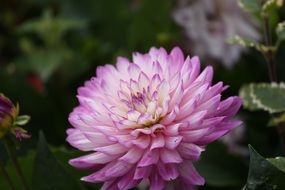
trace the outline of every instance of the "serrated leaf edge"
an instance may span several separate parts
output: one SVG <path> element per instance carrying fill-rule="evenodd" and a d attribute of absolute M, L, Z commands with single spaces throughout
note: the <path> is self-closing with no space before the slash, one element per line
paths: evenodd
<path fill-rule="evenodd" d="M 250 84 L 249 89 L 250 87 L 250 97 L 251 97 L 254 104 L 256 104 L 257 107 L 266 111 L 267 111 L 272 114 L 273 113 L 277 112 L 277 110 L 275 110 L 263 104 L 261 100 L 259 99 L 258 98 L 254 93 L 254 89 L 253 88 L 254 84 Z M 280 88 L 285 89 L 285 83 L 276 83 L 272 82 L 274 83 L 262 83 L 256 84 L 256 86 L 265 87 L 267 87 L 269 84 L 271 88 Z"/>
<path fill-rule="evenodd" d="M 277 1 L 275 0 L 267 0 L 263 6 L 262 7 L 262 12 L 265 13 L 266 13 L 266 12 L 270 6 L 274 5 L 272 4 L 277 4 Z"/>
<path fill-rule="evenodd" d="M 247 87 L 245 86 L 243 87 L 242 87 L 240 91 L 239 96 L 242 98 L 244 107 L 245 107 L 249 110 L 254 111 L 254 109 L 250 107 L 250 101 L 247 101 L 245 97 L 246 97 L 245 90 L 242 89 Z"/>

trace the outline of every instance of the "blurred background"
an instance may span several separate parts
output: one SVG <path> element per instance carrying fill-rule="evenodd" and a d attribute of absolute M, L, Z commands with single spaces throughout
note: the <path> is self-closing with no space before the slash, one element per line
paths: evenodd
<path fill-rule="evenodd" d="M 67 160 L 79 154 L 65 142 L 66 135 L 65 131 L 70 126 L 67 120 L 69 114 L 78 103 L 76 99 L 77 88 L 94 75 L 97 65 L 108 64 L 114 64 L 118 55 L 131 58 L 133 51 L 147 52 L 150 47 L 154 46 L 158 47 L 162 46 L 169 50 L 175 46 L 180 46 L 186 54 L 191 56 L 199 55 L 204 65 L 213 65 L 215 72 L 215 81 L 223 81 L 231 87 L 223 95 L 237 95 L 239 89 L 243 84 L 251 82 L 268 82 L 266 63 L 262 55 L 254 50 L 242 48 L 240 46 L 227 44 L 226 40 L 234 35 L 238 35 L 259 41 L 263 41 L 262 27 L 260 23 L 260 18 L 245 13 L 238 6 L 236 0 L 99 0 L 24 0 L 0 0 L 0 91 L 15 102 L 19 102 L 21 109 L 21 114 L 29 114 L 32 118 L 27 128 L 33 138 L 22 143 L 20 152 L 23 168 L 29 177 L 33 167 L 29 160 L 34 159 L 34 150 L 37 143 L 39 131 L 43 132 L 55 156 L 66 170 L 70 172 L 74 180 L 78 181 L 83 174 L 67 165 Z M 248 164 L 247 144 L 251 144 L 262 154 L 268 157 L 278 155 L 280 148 L 278 138 L 275 129 L 267 126 L 269 115 L 263 112 L 251 112 L 242 110 L 238 116 L 244 121 L 244 125 L 219 142 L 210 145 L 197 165 L 198 169 L 205 178 L 207 182 L 206 186 L 198 189 L 241 189 L 247 178 Z M 284 62 L 285 48 L 283 43 L 277 55 L 278 71 L 284 74 L 285 66 Z M 284 7 L 278 11 L 273 11 L 270 17 L 272 25 L 285 18 L 285 11 Z M 100 185 L 80 183 L 80 188 L 85 189 L 98 189 Z M 0 189 L 6 190 L 5 182 L 0 178 Z M 0 155 L 7 156 L 0 143 Z M 279 78 L 284 80 L 285 76 L 279 74 Z"/>

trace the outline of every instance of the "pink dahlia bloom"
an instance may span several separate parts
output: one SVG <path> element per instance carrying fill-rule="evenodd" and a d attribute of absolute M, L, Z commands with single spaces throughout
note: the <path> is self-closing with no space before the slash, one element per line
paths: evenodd
<path fill-rule="evenodd" d="M 174 48 L 169 54 L 162 48 L 151 48 L 147 54 L 134 53 L 132 62 L 122 57 L 118 58 L 116 66 L 108 65 L 97 68 L 96 77 L 94 77 L 78 90 L 78 98 L 80 105 L 74 109 L 68 120 L 75 127 L 67 130 L 67 141 L 73 146 L 83 151 L 88 151 L 88 155 L 70 160 L 70 164 L 76 167 L 92 171 L 91 175 L 82 178 L 82 180 L 90 182 L 104 182 L 102 189 L 129 189 L 136 186 L 143 180 L 149 180 L 150 190 L 161 190 L 170 182 L 178 189 L 187 189 L 194 185 L 204 185 L 204 180 L 194 168 L 192 162 L 198 160 L 206 145 L 224 135 L 231 129 L 237 126 L 242 122 L 231 119 L 241 107 L 241 100 L 237 97 L 230 97 L 221 101 L 221 93 L 225 88 L 222 82 L 212 85 L 213 69 L 209 65 L 200 74 L 200 65 L 198 57 L 189 58 L 189 56 L 185 59 L 182 52 L 179 48 Z"/>

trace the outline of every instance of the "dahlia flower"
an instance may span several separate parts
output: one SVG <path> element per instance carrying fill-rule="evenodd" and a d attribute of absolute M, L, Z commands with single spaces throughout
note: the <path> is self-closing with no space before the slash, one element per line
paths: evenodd
<path fill-rule="evenodd" d="M 78 98 L 80 105 L 74 109 L 70 115 L 69 120 L 73 127 L 67 130 L 67 141 L 73 146 L 83 151 L 88 151 L 87 155 L 70 160 L 70 164 L 78 168 L 91 170 L 92 174 L 81 179 L 88 182 L 104 182 L 102 189 L 129 189 L 135 187 L 143 180 L 149 180 L 150 190 L 160 190 L 170 183 L 177 189 L 188 189 L 194 185 L 204 185 L 204 180 L 195 169 L 192 163 L 197 160 L 207 144 L 226 134 L 229 130 L 238 126 L 242 122 L 232 119 L 242 105 L 239 97 L 230 97 L 221 101 L 221 93 L 226 88 L 221 81 L 212 86 L 213 69 L 209 65 L 200 74 L 200 63 L 198 57 L 185 58 L 181 50 L 176 47 L 169 54 L 162 48 L 151 48 L 147 54 L 134 53 L 132 62 L 122 57 L 117 58 L 116 66 L 108 65 L 97 68 L 96 75 L 83 86 L 78 89 Z"/>
<path fill-rule="evenodd" d="M 192 44 L 189 48 L 194 53 L 205 59 L 211 59 L 221 61 L 226 67 L 231 68 L 239 58 L 242 52 L 246 51 L 246 48 L 236 45 L 230 45 L 226 43 L 227 39 L 236 35 L 246 38 L 260 40 L 260 35 L 252 18 L 239 7 L 237 0 L 180 0 L 178 5 L 173 14 L 174 21 L 185 30 L 185 35 L 188 39 L 187 44 Z"/>

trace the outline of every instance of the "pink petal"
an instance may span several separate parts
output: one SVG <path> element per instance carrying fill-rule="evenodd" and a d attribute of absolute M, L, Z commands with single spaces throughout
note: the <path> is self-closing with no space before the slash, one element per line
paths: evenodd
<path fill-rule="evenodd" d="M 154 151 L 149 151 L 144 154 L 142 158 L 138 164 L 139 167 L 143 167 L 148 166 L 154 164 L 156 164 L 158 162 L 159 158 L 159 150 L 152 150 Z"/>
<path fill-rule="evenodd" d="M 167 136 L 165 138 L 165 147 L 171 150 L 176 149 L 177 146 L 179 145 L 183 138 L 182 136 L 175 136 L 171 137 Z"/>
<path fill-rule="evenodd" d="M 175 106 L 173 110 L 172 109 L 171 113 L 167 114 L 164 118 L 163 116 L 163 119 L 159 122 L 164 125 L 168 125 L 172 123 L 176 118 L 178 115 L 179 117 L 178 113 L 179 115 L 179 110 L 178 106 Z"/>
<path fill-rule="evenodd" d="M 140 72 L 141 74 L 141 69 L 138 65 L 134 64 L 130 64 L 128 68 L 128 72 L 131 79 L 136 80 L 138 79 Z"/>
<path fill-rule="evenodd" d="M 160 135 L 156 135 L 158 136 L 152 138 L 152 141 L 150 149 L 152 151 L 153 149 L 160 148 L 164 147 L 165 143 L 165 140 L 163 136 L 159 134 Z"/>
<path fill-rule="evenodd" d="M 68 132 L 68 136 L 66 140 L 73 146 L 76 147 L 81 150 L 85 151 L 89 151 L 94 149 L 94 144 L 92 142 L 85 138 L 85 137 L 80 130 L 74 129 L 68 129 L 67 134 Z"/>
<path fill-rule="evenodd" d="M 81 168 L 85 168 L 89 166 L 91 167 L 92 166 L 96 164 L 104 164 L 109 162 L 117 158 L 114 156 L 110 156 L 103 153 L 97 152 L 95 153 L 94 153 L 84 156 L 70 160 L 69 163 L 70 164 L 75 167 Z"/>
<path fill-rule="evenodd" d="M 203 128 L 201 129 L 193 130 L 181 131 L 181 135 L 183 135 L 183 141 L 188 142 L 195 142 L 200 139 L 207 135 L 210 131 L 211 130 L 207 128 Z"/>
<path fill-rule="evenodd" d="M 128 150 L 127 147 L 124 146 L 118 143 L 114 144 L 113 144 L 106 146 L 96 148 L 95 151 L 100 152 L 106 154 L 112 155 L 116 155 L 124 153 Z"/>
<path fill-rule="evenodd" d="M 158 166 L 158 171 L 160 175 L 163 179 L 163 180 L 168 181 L 174 180 L 175 179 L 179 176 L 179 172 L 176 165 L 174 164 L 167 164 L 159 163 Z"/>
<path fill-rule="evenodd" d="M 200 156 L 202 151 L 204 151 L 204 149 L 199 146 L 196 145 L 191 143 L 181 143 L 179 146 L 178 150 L 179 152 L 182 156 L 184 158 L 192 160 L 198 160 Z"/>
<path fill-rule="evenodd" d="M 134 173 L 135 170 L 132 170 L 122 177 L 120 179 L 117 184 L 118 188 L 121 189 L 130 189 L 136 186 L 141 180 L 135 180 L 133 179 Z"/>
<path fill-rule="evenodd" d="M 158 172 L 152 172 L 152 174 L 150 178 L 150 186 L 149 190 L 163 190 L 165 186 L 165 181 L 156 173 Z"/>
<path fill-rule="evenodd" d="M 111 180 L 106 182 L 105 182 L 103 186 L 102 186 L 100 190 L 119 190 L 119 188 L 118 188 L 116 180 Z"/>
<path fill-rule="evenodd" d="M 134 140 L 132 140 L 132 143 L 137 146 L 143 149 L 145 149 L 149 146 L 150 142 L 150 137 L 147 135 L 143 135 L 139 137 Z"/>
<path fill-rule="evenodd" d="M 180 155 L 176 150 L 172 150 L 162 149 L 160 153 L 160 158 L 162 162 L 166 164 L 169 163 L 181 163 L 183 160 Z"/>
<path fill-rule="evenodd" d="M 152 166 L 147 166 L 145 167 L 137 167 L 134 175 L 134 179 L 141 179 L 148 178 L 150 175 L 152 170 Z"/>
<path fill-rule="evenodd" d="M 164 132 L 166 135 L 170 136 L 174 136 L 179 135 L 179 129 L 183 127 L 188 126 L 184 123 L 176 123 L 178 124 L 174 124 L 167 126 Z"/>
<path fill-rule="evenodd" d="M 198 77 L 195 81 L 202 81 L 206 83 L 211 83 L 213 78 L 213 70 L 212 66 L 207 66 L 204 70 Z"/>
<path fill-rule="evenodd" d="M 230 117 L 237 113 L 237 112 L 240 108 L 242 104 L 242 102 L 240 98 L 238 97 L 231 97 L 227 99 L 222 102 L 221 103 L 217 112 L 217 114 L 228 116 Z M 231 104 L 228 103 L 231 102 Z"/>
<path fill-rule="evenodd" d="M 130 164 L 122 161 L 118 161 L 115 165 L 107 170 L 106 169 L 105 175 L 109 177 L 116 177 L 121 176 L 127 173 L 127 172 L 134 166 Z"/>
<path fill-rule="evenodd" d="M 133 148 L 131 149 L 123 156 L 118 160 L 120 160 L 124 161 L 128 163 L 133 164 L 139 161 L 143 155 L 144 151 L 141 149 L 137 148 Z"/>
<path fill-rule="evenodd" d="M 195 185 L 204 185 L 205 181 L 199 174 L 196 170 L 191 162 L 187 161 L 179 165 L 179 169 L 182 180 L 183 179 L 189 183 Z"/>
<path fill-rule="evenodd" d="M 184 61 L 184 57 L 183 53 L 179 47 L 175 47 L 171 50 L 170 55 L 171 56 L 172 56 L 174 63 L 178 65 L 183 63 Z"/>
<path fill-rule="evenodd" d="M 169 103 L 169 109 L 172 110 L 173 110 L 173 109 L 175 105 L 179 105 L 183 97 L 183 93 L 184 91 L 183 86 L 183 82 L 181 82 L 178 86 L 175 91 L 171 97 L 171 99 Z"/>

